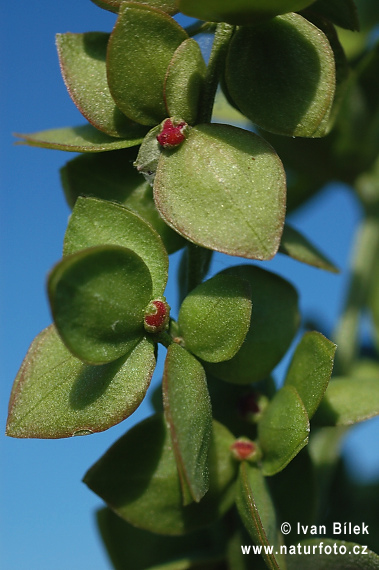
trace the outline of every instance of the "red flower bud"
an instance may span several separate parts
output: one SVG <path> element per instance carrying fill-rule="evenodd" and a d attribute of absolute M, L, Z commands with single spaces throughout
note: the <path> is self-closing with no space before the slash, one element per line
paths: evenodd
<path fill-rule="evenodd" d="M 230 448 L 232 453 L 235 458 L 240 461 L 247 460 L 257 461 L 261 456 L 260 450 L 256 444 L 252 441 L 246 438 L 239 438 L 232 444 Z"/>
<path fill-rule="evenodd" d="M 144 314 L 144 326 L 146 331 L 152 333 L 156 333 L 161 332 L 167 329 L 169 323 L 170 313 L 170 308 L 164 298 L 162 299 L 156 299 L 151 301 L 146 308 Z"/>
<path fill-rule="evenodd" d="M 165 120 L 162 124 L 162 129 L 159 135 L 156 137 L 160 145 L 164 148 L 174 148 L 178 146 L 185 140 L 186 136 L 186 128 L 188 127 L 187 123 L 181 120 L 178 122 L 170 118 Z"/>

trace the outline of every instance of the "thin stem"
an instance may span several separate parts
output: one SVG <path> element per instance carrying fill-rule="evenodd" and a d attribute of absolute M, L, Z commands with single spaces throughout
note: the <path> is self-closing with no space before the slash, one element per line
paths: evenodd
<path fill-rule="evenodd" d="M 161 332 L 154 335 L 153 336 L 153 340 L 156 342 L 161 344 L 167 348 L 171 345 L 174 341 L 171 335 L 167 332 Z"/>
<path fill-rule="evenodd" d="M 186 28 L 185 29 L 185 30 L 190 37 L 200 34 L 213 33 L 216 27 L 216 24 L 212 22 L 204 22 L 200 20 L 198 20 Z"/>
<path fill-rule="evenodd" d="M 213 255 L 213 251 L 196 245 L 191 243 L 187 244 L 187 294 L 200 284 L 208 270 L 212 255 Z"/>

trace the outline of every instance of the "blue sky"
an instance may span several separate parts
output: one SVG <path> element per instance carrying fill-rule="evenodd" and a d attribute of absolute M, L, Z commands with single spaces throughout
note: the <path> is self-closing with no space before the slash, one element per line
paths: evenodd
<path fill-rule="evenodd" d="M 82 124 L 84 120 L 71 101 L 61 80 L 53 35 L 58 32 L 110 31 L 116 16 L 98 8 L 88 0 L 66 0 L 52 4 L 51 0 L 4 2 L 1 11 L 1 61 L 2 85 L 0 106 L 1 120 L 0 212 L 1 250 L 0 297 L 1 323 L 0 338 L 1 396 L 0 400 L 1 448 L 0 562 L 2 570 L 59 570 L 86 568 L 105 570 L 110 567 L 96 531 L 93 513 L 102 503 L 80 481 L 89 466 L 127 429 L 151 412 L 147 400 L 130 419 L 106 432 L 94 436 L 55 441 L 17 440 L 4 437 L 7 403 L 13 380 L 31 341 L 51 320 L 45 293 L 45 278 L 48 271 L 61 256 L 62 241 L 69 213 L 59 181 L 59 168 L 73 156 L 66 153 L 13 145 L 11 132 L 31 132 L 54 127 Z M 298 286 L 303 312 L 319 317 L 330 332 L 341 310 L 346 283 L 346 273 L 353 236 L 360 218 L 360 210 L 351 192 L 345 186 L 330 186 L 291 221 L 328 254 L 343 271 L 337 276 L 304 266 L 281 255 L 266 266 L 282 274 Z M 368 479 L 379 475 L 379 450 L 370 451 L 370 440 L 379 438 L 379 422 L 375 420 L 358 426 L 344 445 L 355 475 Z M 215 273 L 229 264 L 229 258 L 217 255 L 212 268 Z M 170 304 L 176 306 L 175 292 L 170 285 L 167 294 Z M 286 362 L 277 371 L 278 379 L 283 375 Z M 177 254 L 172 260 L 173 274 L 178 260 Z"/>

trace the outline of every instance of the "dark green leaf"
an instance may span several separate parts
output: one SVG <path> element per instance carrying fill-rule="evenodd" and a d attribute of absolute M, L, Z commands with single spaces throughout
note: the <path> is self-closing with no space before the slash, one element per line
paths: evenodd
<path fill-rule="evenodd" d="M 140 217 L 126 208 L 120 205 L 94 198 L 86 198 L 80 197 L 77 201 L 69 221 L 65 236 L 63 255 L 69 255 L 86 248 L 101 245 L 116 245 L 131 249 L 135 253 L 141 258 L 147 266 L 151 275 L 153 286 L 152 297 L 159 297 L 163 295 L 166 286 L 168 274 L 168 257 L 161 240 L 153 228 Z"/>
<path fill-rule="evenodd" d="M 283 233 L 279 249 L 279 252 L 284 254 L 303 263 L 335 273 L 339 272 L 338 268 L 312 244 L 308 240 L 305 236 L 287 224 L 284 227 Z"/>
<path fill-rule="evenodd" d="M 349 30 L 358 31 L 359 29 L 359 21 L 357 9 L 354 0 L 317 0 L 311 5 L 311 10 L 330 20 L 336 25 Z"/>
<path fill-rule="evenodd" d="M 63 344 L 54 327 L 50 326 L 37 336 L 33 342 L 16 378 L 11 395 L 7 428 L 7 435 L 14 437 L 41 438 L 61 438 L 89 434 L 105 430 L 129 417 L 143 400 L 155 367 L 154 344 L 144 337 L 128 355 L 114 362 L 100 366 L 92 366 L 86 365 L 72 355 Z"/>
<path fill-rule="evenodd" d="M 144 4 L 153 7 L 157 8 L 172 15 L 178 12 L 177 11 L 175 0 L 132 0 L 138 4 Z M 118 12 L 124 0 L 90 0 L 100 7 L 107 10 L 114 12 Z"/>
<path fill-rule="evenodd" d="M 234 481 L 237 471 L 237 463 L 233 460 L 229 448 L 234 439 L 230 432 L 220 424 L 214 421 L 211 441 L 209 470 L 210 476 L 210 488 L 201 502 L 183 506 L 179 478 L 171 441 L 171 437 L 163 417 L 159 415 L 155 415 L 136 426 L 115 443 L 101 459 L 87 472 L 84 481 L 97 494 L 120 516 L 135 526 L 153 532 L 171 535 L 181 535 L 209 525 L 222 516 L 231 506 L 234 500 Z"/>
<path fill-rule="evenodd" d="M 260 381 L 267 377 L 284 355 L 290 345 L 299 325 L 298 299 L 297 294 L 292 285 L 280 277 L 272 273 L 251 265 L 242 265 L 226 269 L 222 274 L 232 275 L 249 281 L 252 292 L 252 314 L 250 327 L 242 347 L 233 358 L 228 361 L 207 366 L 213 375 L 226 381 L 244 384 Z"/>
<path fill-rule="evenodd" d="M 274 547 L 278 545 L 278 534 L 275 507 L 272 501 L 269 489 L 260 469 L 256 466 L 250 465 L 246 462 L 241 462 L 236 494 L 236 502 L 239 513 L 244 524 L 255 544 L 262 546 L 262 555 L 268 568 L 272 570 L 278 570 L 283 567 L 280 561 L 280 555 L 276 554 L 265 554 L 265 548 Z"/>
<path fill-rule="evenodd" d="M 167 115 L 164 99 L 164 82 L 166 72 L 175 51 L 180 44 L 188 38 L 186 32 L 169 16 L 163 12 L 145 5 L 132 2 L 123 2 L 119 12 L 119 16 L 110 38 L 108 46 L 107 64 L 109 88 L 116 104 L 123 113 L 131 119 L 139 123 L 147 125 L 155 125 L 163 120 Z"/>
<path fill-rule="evenodd" d="M 299 542 L 300 554 L 296 544 L 289 548 L 289 554 L 286 558 L 287 566 L 288 570 L 323 570 L 379 570 L 379 556 L 371 551 L 359 544 L 326 538 L 322 540 L 318 539 L 312 539 Z"/>
<path fill-rule="evenodd" d="M 144 127 L 128 120 L 117 108 L 109 91 L 106 72 L 106 53 L 109 34 L 98 32 L 91 32 L 83 34 L 75 34 L 69 33 L 57 35 L 56 39 L 62 75 L 71 97 L 82 114 L 93 126 L 111 136 L 115 137 L 128 138 L 132 135 L 143 136 L 145 131 Z"/>
<path fill-rule="evenodd" d="M 259 441 L 263 454 L 263 474 L 268 476 L 274 475 L 282 470 L 299 452 L 308 442 L 309 433 L 310 429 L 308 416 L 302 400 L 296 390 L 293 386 L 285 386 L 278 391 L 267 407 L 258 425 L 258 433 Z"/>
<path fill-rule="evenodd" d="M 198 43 L 192 39 L 187 39 L 176 50 L 168 67 L 165 80 L 164 89 L 164 93 L 168 115 L 181 117 L 184 121 L 191 125 L 195 125 L 197 117 L 199 101 L 202 91 L 206 69 L 205 63 Z"/>
<path fill-rule="evenodd" d="M 335 66 L 333 53 L 326 35 L 298 14 L 289 14 L 284 16 L 279 16 L 259 26 L 239 28 L 231 40 L 226 66 L 226 82 L 229 93 L 239 110 L 260 127 L 271 132 L 289 136 L 316 137 L 323 136 L 324 132 L 320 132 L 320 124 L 327 119 L 331 109 L 335 90 Z"/>
<path fill-rule="evenodd" d="M 329 340 L 320 333 L 314 331 L 305 333 L 297 347 L 288 370 L 285 382 L 285 386 L 293 386 L 297 391 L 302 400 L 310 420 L 314 415 L 323 397 L 328 385 L 332 372 L 336 345 Z"/>
<path fill-rule="evenodd" d="M 255 259 L 271 259 L 278 249 L 284 221 L 285 205 L 285 179 L 282 164 L 274 151 L 263 139 L 248 131 L 228 125 L 214 124 L 202 124 L 191 129 L 187 139 L 174 151 L 163 151 L 159 160 L 154 186 L 154 196 L 158 210 L 169 225 L 186 238 L 198 245 L 232 255 Z"/>
<path fill-rule="evenodd" d="M 198 357 L 208 362 L 218 362 L 231 359 L 240 348 L 249 329 L 251 313 L 251 289 L 247 281 L 231 276 L 223 274 L 219 274 L 195 288 L 185 299 L 180 309 L 178 320 L 180 335 L 183 339 L 187 349 Z"/>
<path fill-rule="evenodd" d="M 133 133 L 127 138 L 123 139 L 112 137 L 87 124 L 82 126 L 74 127 L 68 127 L 43 131 L 30 134 L 15 134 L 15 136 L 24 139 L 15 144 L 25 144 L 39 147 L 72 152 L 99 152 L 108 151 L 131 147 L 139 145 L 142 141 L 144 135 L 139 132 Z"/>
<path fill-rule="evenodd" d="M 349 425 L 366 420 L 379 414 L 379 378 L 377 374 L 373 377 L 357 378 L 336 378 L 331 381 L 314 419 L 317 424 L 322 425 L 336 426 Z"/>
<path fill-rule="evenodd" d="M 266 18 L 271 18 L 276 15 L 300 10 L 312 4 L 315 0 L 233 0 L 232 2 L 229 0 L 177 0 L 177 4 L 181 12 L 190 16 L 203 20 L 227 22 L 233 24 L 254 24 L 261 19 Z"/>
<path fill-rule="evenodd" d="M 184 500 L 184 504 L 194 501 L 199 502 L 208 490 L 209 484 L 208 457 L 212 424 L 212 409 L 204 370 L 199 362 L 183 348 L 176 344 L 172 344 L 168 349 L 165 364 L 163 379 L 163 397 L 165 418 L 170 430 L 172 440 L 172 444 L 182 488 L 184 499 L 186 499 L 186 489 L 190 490 L 190 498 Z"/>
<path fill-rule="evenodd" d="M 64 342 L 71 352 L 80 359 L 91 364 L 103 364 L 113 361 L 132 350 L 144 336 L 143 317 L 144 309 L 152 297 L 152 281 L 149 269 L 140 257 L 129 249 L 118 246 L 103 245 L 79 251 L 66 257 L 54 267 L 49 276 L 48 289 L 50 302 L 56 327 Z"/>

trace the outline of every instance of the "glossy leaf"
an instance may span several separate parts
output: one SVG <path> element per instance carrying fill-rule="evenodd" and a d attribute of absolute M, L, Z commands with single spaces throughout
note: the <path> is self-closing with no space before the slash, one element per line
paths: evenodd
<path fill-rule="evenodd" d="M 220 363 L 206 365 L 213 375 L 224 380 L 241 384 L 247 384 L 265 379 L 284 355 L 290 345 L 299 325 L 298 299 L 297 294 L 292 285 L 277 275 L 252 265 L 242 265 L 224 270 L 222 274 L 234 276 L 247 280 L 251 287 L 252 295 L 252 313 L 250 327 L 242 347 L 231 360 Z"/>
<path fill-rule="evenodd" d="M 148 267 L 138 255 L 129 249 L 118 246 L 103 245 L 82 250 L 66 257 L 54 267 L 49 276 L 48 286 L 49 298 L 56 327 L 65 344 L 74 355 L 89 364 L 102 364 L 113 361 L 132 350 L 144 336 L 143 319 L 143 311 L 152 297 L 152 281 Z"/>
<path fill-rule="evenodd" d="M 336 345 L 329 340 L 320 333 L 313 331 L 304 334 L 296 349 L 288 370 L 285 381 L 285 386 L 293 386 L 297 391 L 302 400 L 310 420 L 316 411 L 323 397 L 328 385 L 332 372 Z"/>
<path fill-rule="evenodd" d="M 332 539 L 324 538 L 322 540 L 318 539 L 311 539 L 299 542 L 300 555 L 296 544 L 289 548 L 289 554 L 286 558 L 288 570 L 318 570 L 321 568 L 324 570 L 379 570 L 379 557 L 378 555 L 359 544 Z M 308 554 L 315 553 L 314 555 L 305 555 L 304 552 Z"/>
<path fill-rule="evenodd" d="M 203 124 L 192 128 L 186 140 L 174 151 L 163 151 L 159 160 L 154 186 L 154 196 L 157 207 L 164 220 L 180 234 L 198 245 L 228 254 L 254 259 L 271 259 L 278 249 L 284 221 L 285 205 L 285 179 L 282 164 L 274 151 L 263 139 L 252 133 L 229 125 L 213 124 Z"/>
<path fill-rule="evenodd" d="M 123 2 L 120 8 L 118 20 L 111 34 L 108 46 L 107 63 L 109 88 L 118 108 L 132 120 L 145 125 L 155 125 L 163 120 L 167 115 L 163 94 L 165 74 L 175 51 L 180 44 L 188 38 L 186 32 L 167 14 L 144 4 L 137 4 L 133 2 Z"/>
<path fill-rule="evenodd" d="M 321 30 L 317 28 L 298 14 L 290 14 L 283 16 L 278 16 L 268 22 L 258 26 L 239 28 L 231 40 L 226 66 L 226 82 L 229 93 L 239 110 L 260 127 L 271 132 L 289 136 L 315 137 L 326 134 L 318 130 L 321 122 L 326 119 L 331 109 L 335 90 L 335 66 L 333 53 L 328 40 Z"/>
<path fill-rule="evenodd" d="M 272 570 L 277 570 L 283 567 L 280 562 L 280 557 L 279 553 L 265 554 L 265 548 L 275 547 L 278 542 L 278 534 L 275 508 L 271 498 L 269 489 L 260 469 L 256 466 L 250 465 L 246 462 L 241 462 L 236 494 L 236 503 L 238 511 L 244 524 L 255 544 L 262 546 L 262 555 L 268 568 Z"/>
<path fill-rule="evenodd" d="M 38 335 L 31 345 L 14 383 L 10 400 L 7 427 L 7 435 L 20 438 L 61 438 L 89 434 L 105 430 L 129 417 L 143 400 L 155 367 L 154 344 L 144 337 L 129 354 L 111 363 L 100 366 L 85 365 L 71 354 L 62 342 L 54 327 L 50 326 Z"/>
<path fill-rule="evenodd" d="M 157 8 L 163 11 L 173 15 L 178 11 L 176 7 L 175 0 L 133 0 L 135 3 L 142 4 Z M 114 12 L 118 12 L 124 0 L 90 0 L 100 7 L 107 10 Z"/>
<path fill-rule="evenodd" d="M 179 479 L 169 431 L 162 416 L 155 415 L 134 427 L 113 445 L 107 452 L 86 474 L 84 482 L 96 493 L 120 516 L 135 526 L 152 532 L 170 535 L 181 535 L 208 526 L 222 516 L 231 506 L 234 500 L 234 481 L 237 471 L 237 465 L 231 455 L 229 448 L 234 439 L 230 432 L 220 424 L 213 422 L 209 469 L 210 475 L 210 488 L 201 502 L 183 506 Z"/>
<path fill-rule="evenodd" d="M 130 249 L 141 258 L 148 268 L 151 276 L 153 286 L 152 297 L 162 297 L 166 286 L 168 274 L 168 257 L 161 240 L 155 230 L 139 216 L 120 205 L 94 198 L 87 198 L 79 197 L 69 221 L 65 236 L 63 255 L 69 255 L 86 248 L 102 245 L 116 245 Z"/>
<path fill-rule="evenodd" d="M 233 3 L 229 0 L 177 0 L 177 4 L 181 12 L 189 16 L 207 21 L 226 22 L 233 24 L 254 24 L 261 19 L 271 18 L 276 15 L 300 10 L 312 4 L 315 0 L 233 0 Z"/>
<path fill-rule="evenodd" d="M 309 421 L 305 407 L 299 395 L 293 386 L 285 386 L 278 391 L 267 407 L 258 425 L 258 435 L 259 441 L 263 454 L 262 466 L 263 474 L 269 476 L 278 473 L 285 468 L 288 464 L 308 442 L 309 432 Z"/>
<path fill-rule="evenodd" d="M 67 202 L 72 209 L 79 196 L 88 196 L 121 203 L 150 223 L 160 236 L 169 255 L 181 248 L 185 243 L 182 237 L 167 226 L 157 211 L 154 203 L 152 188 L 145 181 L 133 165 L 136 155 L 136 149 L 126 149 L 118 151 L 93 155 L 87 154 L 79 156 L 69 161 L 61 170 L 61 178 Z"/>
<path fill-rule="evenodd" d="M 335 378 L 330 382 L 316 415 L 314 419 L 318 425 L 338 426 L 345 425 L 349 425 L 366 420 L 372 417 L 379 415 L 379 378 L 377 374 L 373 377 L 351 378 Z"/>
<path fill-rule="evenodd" d="M 75 34 L 69 33 L 57 35 L 56 40 L 61 70 L 65 83 L 71 97 L 79 110 L 92 125 L 101 131 L 113 137 L 127 138 L 131 135 L 143 136 L 145 129 L 139 125 L 128 120 L 119 110 L 116 106 L 108 88 L 106 69 L 106 53 L 109 34 L 98 32 L 91 32 L 83 34 Z"/>
<path fill-rule="evenodd" d="M 334 24 L 343 28 L 354 31 L 359 31 L 359 21 L 357 7 L 354 0 L 317 0 L 311 5 L 311 10 L 330 20 Z"/>
<path fill-rule="evenodd" d="M 195 125 L 198 112 L 198 106 L 202 91 L 206 69 L 206 65 L 204 60 L 198 43 L 192 39 L 187 39 L 177 48 L 167 69 L 164 86 L 164 94 L 166 105 L 167 113 L 169 117 L 176 116 L 180 117 L 190 125 Z"/>
<path fill-rule="evenodd" d="M 109 509 L 105 508 L 97 512 L 97 521 L 102 537 L 115 570 L 124 570 L 128 568 L 132 570 L 185 570 L 193 568 L 200 570 L 216 570 L 216 563 L 222 556 L 223 545 L 222 540 L 222 529 L 218 526 L 206 529 L 184 536 L 163 536 L 136 528 L 123 520 Z"/>
<path fill-rule="evenodd" d="M 249 329 L 251 313 L 251 289 L 247 281 L 231 276 L 223 274 L 219 274 L 195 288 L 184 300 L 180 309 L 178 320 L 179 328 L 179 335 L 183 338 L 186 349 L 207 362 L 218 362 L 231 359 L 240 348 Z"/>
<path fill-rule="evenodd" d="M 279 250 L 279 252 L 287 255 L 292 258 L 309 265 L 335 273 L 339 272 L 338 268 L 324 255 L 302 234 L 292 227 L 287 224 L 285 224 Z"/>
<path fill-rule="evenodd" d="M 177 344 L 173 344 L 168 347 L 163 377 L 163 397 L 165 418 L 170 430 L 173 449 L 178 469 L 185 505 L 194 500 L 198 503 L 209 489 L 208 458 L 212 425 L 212 411 L 205 373 L 200 363 L 189 353 Z M 189 489 L 190 497 L 186 497 L 186 489 Z"/>
<path fill-rule="evenodd" d="M 74 127 L 68 127 L 43 131 L 30 134 L 15 134 L 15 136 L 24 139 L 15 144 L 25 144 L 39 147 L 72 152 L 100 152 L 121 149 L 139 145 L 142 141 L 144 135 L 140 132 L 133 133 L 127 138 L 123 139 L 112 137 L 87 124 L 82 126 Z"/>

